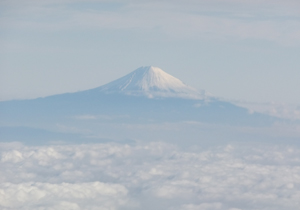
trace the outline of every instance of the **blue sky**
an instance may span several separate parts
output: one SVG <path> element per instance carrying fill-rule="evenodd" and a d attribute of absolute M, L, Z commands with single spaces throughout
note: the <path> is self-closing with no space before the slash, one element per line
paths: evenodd
<path fill-rule="evenodd" d="M 300 88 L 300 2 L 296 0 L 281 1 L 277 0 L 251 1 L 232 0 L 142 1 L 105 1 L 47 0 L 43 1 L 31 0 L 26 1 L 16 0 L 0 1 L 0 100 L 35 97 L 87 89 L 102 85 L 120 77 L 142 66 L 151 65 L 159 67 L 191 86 L 206 90 L 216 96 L 231 99 L 259 102 L 279 102 L 300 104 L 299 92 Z"/>

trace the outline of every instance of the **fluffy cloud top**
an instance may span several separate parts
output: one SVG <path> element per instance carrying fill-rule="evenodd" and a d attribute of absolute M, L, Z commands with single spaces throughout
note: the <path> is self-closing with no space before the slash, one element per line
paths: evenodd
<path fill-rule="evenodd" d="M 26 146 L 19 144 L 2 143 L 1 147 L 0 198 L 0 209 L 173 209 L 197 210 L 202 209 L 226 209 L 230 210 L 247 209 L 297 209 L 300 204 L 300 149 L 296 147 L 241 145 L 228 145 L 224 147 L 205 149 L 182 150 L 170 144 L 158 143 L 138 144 L 134 146 L 110 143 L 102 144 L 36 146 Z"/>
<path fill-rule="evenodd" d="M 1 186 L 1 191 L 0 202 L 2 208 L 15 209 L 82 209 L 81 206 L 85 209 L 111 209 L 125 202 L 124 198 L 126 197 L 127 191 L 124 186 L 116 184 L 107 184 L 99 182 L 81 183 L 65 183 L 55 184 L 35 182 L 26 182 L 21 184 L 3 183 Z"/>

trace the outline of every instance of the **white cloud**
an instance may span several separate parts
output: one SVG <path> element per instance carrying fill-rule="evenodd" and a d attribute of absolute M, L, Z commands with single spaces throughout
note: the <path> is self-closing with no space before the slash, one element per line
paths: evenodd
<path fill-rule="evenodd" d="M 256 103 L 250 102 L 234 101 L 234 103 L 247 108 L 252 112 L 254 111 L 262 113 L 281 118 L 285 118 L 295 120 L 300 119 L 300 110 L 299 105 L 295 104 L 279 103 L 272 102 L 266 103 Z"/>
<path fill-rule="evenodd" d="M 127 190 L 124 186 L 116 184 L 108 184 L 99 182 L 83 183 L 64 183 L 56 184 L 33 182 L 28 182 L 19 184 L 5 183 L 1 184 L 0 202 L 1 208 L 24 209 L 41 209 L 38 207 L 42 205 L 42 209 L 108 209 L 114 209 L 120 205 L 124 204 L 126 201 Z"/>
<path fill-rule="evenodd" d="M 184 205 L 182 206 L 182 210 L 207 210 L 214 209 L 214 210 L 218 209 L 222 209 L 222 204 L 220 203 L 203 203 L 199 205 L 196 205 L 192 204 Z M 234 209 L 229 209 L 232 210 Z"/>
<path fill-rule="evenodd" d="M 270 209 L 274 210 L 285 209 L 296 210 L 300 203 L 300 148 L 293 146 L 251 145 L 230 145 L 208 149 L 192 150 L 182 150 L 173 145 L 162 143 L 149 143 L 132 146 L 112 143 L 100 144 L 66 145 L 32 146 L 25 146 L 18 144 L 1 143 L 0 207 L 10 209 L 60 209 L 145 209 L 151 204 L 151 209 L 220 209 L 233 210 L 242 209 Z"/>

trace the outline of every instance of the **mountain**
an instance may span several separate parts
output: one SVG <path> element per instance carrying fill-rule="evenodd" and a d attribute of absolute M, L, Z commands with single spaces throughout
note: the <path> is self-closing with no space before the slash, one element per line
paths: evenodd
<path fill-rule="evenodd" d="M 165 72 L 159 68 L 151 66 L 141 67 L 119 79 L 97 88 L 93 90 L 105 93 L 120 93 L 128 95 L 139 96 L 145 96 L 149 98 L 166 97 L 202 99 L 204 99 L 204 91 L 199 91 L 196 89 L 188 86 L 178 79 Z"/>
<path fill-rule="evenodd" d="M 137 132 L 136 127 L 155 125 L 184 123 L 182 127 L 171 130 L 175 134 L 189 123 L 195 124 L 196 123 L 214 125 L 240 127 L 244 126 L 253 127 L 270 126 L 281 119 L 262 114 L 250 112 L 246 109 L 238 106 L 227 101 L 221 100 L 215 97 L 205 95 L 203 91 L 199 91 L 186 85 L 178 79 L 168 74 L 159 68 L 150 66 L 151 67 L 142 67 L 110 83 L 93 89 L 72 93 L 67 93 L 29 100 L 20 100 L 0 102 L 0 129 L 1 133 L 6 135 L 5 138 L 14 138 L 18 133 L 18 138 L 22 138 L 30 133 L 30 132 L 39 138 L 43 136 L 67 138 L 65 135 L 56 135 L 55 132 L 79 132 L 83 136 L 101 136 L 107 138 L 118 134 L 120 138 L 133 138 Z M 153 127 L 147 129 L 142 133 L 140 139 L 154 134 L 150 131 Z M 194 130 L 195 138 L 199 138 L 198 129 Z M 183 133 L 187 132 L 191 127 L 184 127 Z M 75 139 L 73 135 L 69 135 L 69 138 Z M 30 134 L 28 138 L 34 138 Z M 46 130 L 37 132 L 39 129 Z M 16 126 L 16 130 L 11 128 Z M 26 131 L 23 135 L 21 132 Z M 131 133 L 129 129 L 133 129 Z M 173 138 L 177 138 L 176 134 Z"/>

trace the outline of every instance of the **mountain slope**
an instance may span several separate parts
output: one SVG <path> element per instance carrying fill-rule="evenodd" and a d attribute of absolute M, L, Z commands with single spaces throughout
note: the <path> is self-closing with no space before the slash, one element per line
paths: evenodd
<path fill-rule="evenodd" d="M 207 97 L 199 91 L 186 85 L 176 78 L 155 67 L 142 67 L 121 78 L 102 86 L 89 90 L 50 96 L 31 100 L 27 100 L 0 102 L 0 106 L 1 116 L 3 124 L 18 122 L 28 123 L 29 121 L 34 122 L 41 120 L 48 122 L 52 121 L 69 120 L 77 116 L 85 115 L 96 116 L 122 116 L 128 116 L 120 121 L 123 122 L 147 123 L 150 122 L 166 122 L 193 121 L 217 124 L 242 125 L 260 126 L 263 125 L 271 125 L 276 119 L 269 116 L 257 113 L 251 113 L 246 109 L 214 97 Z M 121 119 L 115 119 L 114 122 L 118 122 Z"/>
<path fill-rule="evenodd" d="M 90 138 L 105 139 L 117 138 L 128 139 L 153 137 L 153 128 L 158 129 L 157 138 L 161 138 L 160 133 L 177 138 L 184 134 L 192 132 L 196 141 L 204 132 L 198 130 L 203 124 L 211 126 L 225 126 L 224 132 L 226 133 L 229 127 L 236 127 L 239 131 L 241 127 L 267 127 L 271 126 L 280 119 L 257 113 L 251 113 L 246 109 L 235 105 L 229 102 L 213 97 L 208 97 L 195 89 L 188 86 L 172 76 L 155 67 L 142 67 L 129 74 L 108 84 L 89 90 L 72 93 L 68 93 L 29 100 L 20 100 L 0 102 L 0 139 L 18 140 L 45 138 L 46 134 L 49 140 L 63 140 L 70 139 L 70 141 L 81 140 L 90 140 Z M 211 131 L 204 131 L 211 135 Z M 213 135 L 220 135 L 216 131 Z M 73 135 L 64 135 L 60 133 L 65 133 Z M 168 128 L 169 124 L 172 128 Z"/>

